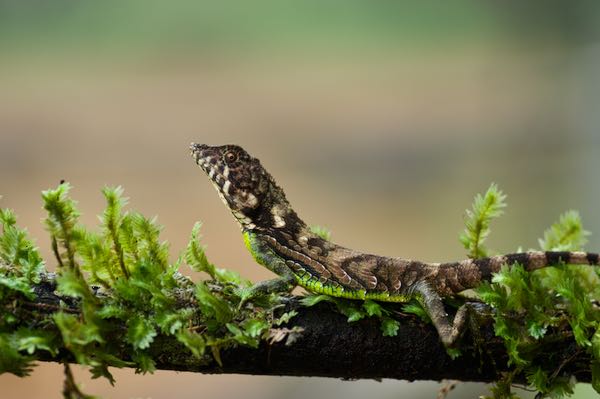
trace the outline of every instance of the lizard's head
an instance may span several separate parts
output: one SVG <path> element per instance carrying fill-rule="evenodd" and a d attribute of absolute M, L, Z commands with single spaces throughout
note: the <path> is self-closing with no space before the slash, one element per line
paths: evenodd
<path fill-rule="evenodd" d="M 190 147 L 191 153 L 199 167 L 206 173 L 218 192 L 222 200 L 229 208 L 242 225 L 251 227 L 254 223 L 255 216 L 260 213 L 260 207 L 271 200 L 271 194 L 275 191 L 279 191 L 272 178 L 261 165 L 259 160 L 251 156 L 242 148 L 236 145 L 211 146 L 192 143 Z"/>

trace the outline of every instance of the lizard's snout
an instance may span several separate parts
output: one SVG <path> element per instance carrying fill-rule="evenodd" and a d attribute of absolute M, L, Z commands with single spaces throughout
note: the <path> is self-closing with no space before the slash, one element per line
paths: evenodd
<path fill-rule="evenodd" d="M 192 142 L 190 145 L 190 150 L 194 155 L 197 154 L 198 154 L 207 149 L 209 147 L 205 144 L 199 144 Z"/>
<path fill-rule="evenodd" d="M 200 163 L 202 159 L 206 156 L 206 151 L 208 148 L 208 146 L 204 144 L 199 144 L 191 142 L 190 149 L 191 154 L 194 158 L 197 163 Z"/>

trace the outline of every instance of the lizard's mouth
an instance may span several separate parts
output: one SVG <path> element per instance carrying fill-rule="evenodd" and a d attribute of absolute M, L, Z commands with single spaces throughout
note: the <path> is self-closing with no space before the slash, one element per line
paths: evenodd
<path fill-rule="evenodd" d="M 208 146 L 204 144 L 197 144 L 192 142 L 190 146 L 190 150 L 191 154 L 194 158 L 197 164 L 204 169 L 204 165 L 209 163 L 208 161 L 205 153 L 208 148 Z"/>
<path fill-rule="evenodd" d="M 190 152 L 196 163 L 206 174 L 210 174 L 211 170 L 213 176 L 217 172 L 215 159 L 216 160 L 218 155 L 214 153 L 208 145 L 202 144 L 191 143 L 190 148 Z"/>
<path fill-rule="evenodd" d="M 217 149 L 204 144 L 191 143 L 190 148 L 191 154 L 194 158 L 197 164 L 207 175 L 221 196 L 222 196 L 224 187 L 227 181 L 227 177 L 224 176 L 223 165 L 219 164 L 220 156 Z M 226 194 L 228 194 L 229 187 L 227 186 Z"/>

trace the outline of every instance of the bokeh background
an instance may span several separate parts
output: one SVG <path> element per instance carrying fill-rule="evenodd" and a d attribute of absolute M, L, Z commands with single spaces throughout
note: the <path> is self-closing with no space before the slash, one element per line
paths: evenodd
<path fill-rule="evenodd" d="M 208 182 L 187 154 L 190 141 L 212 144 L 237 143 L 259 158 L 284 188 L 297 211 L 311 224 L 327 225 L 338 243 L 371 252 L 433 261 L 459 259 L 465 256 L 457 237 L 462 228 L 462 215 L 474 195 L 494 181 L 509 194 L 507 214 L 494 225 L 490 245 L 501 252 L 534 247 L 545 228 L 567 209 L 579 209 L 591 235 L 589 248 L 600 249 L 600 72 L 600 3 L 596 1 L 517 1 L 488 2 L 457 0 L 451 2 L 333 1 L 140 1 L 0 0 L 0 182 L 1 206 L 14 208 L 48 259 L 48 268 L 55 267 L 43 227 L 40 192 L 66 178 L 75 187 L 71 194 L 79 201 L 84 224 L 94 225 L 103 205 L 100 189 L 105 185 L 123 185 L 134 209 L 159 217 L 175 258 L 184 247 L 194 221 L 204 221 L 203 236 L 211 260 L 255 280 L 268 278 L 270 273 L 255 264 L 245 249 L 238 228 Z M 313 397 L 350 398 L 434 397 L 440 385 L 434 382 L 363 381 L 249 376 L 214 376 L 167 372 L 141 377 L 128 370 L 114 370 L 117 382 L 114 388 L 104 381 L 90 380 L 86 369 L 75 370 L 86 391 L 108 398 L 300 398 Z M 62 370 L 55 364 L 41 364 L 28 379 L 0 375 L 1 398 L 61 398 Z M 461 384 L 449 398 L 474 397 L 487 391 L 483 384 Z M 590 387 L 578 386 L 577 398 L 596 397 Z"/>

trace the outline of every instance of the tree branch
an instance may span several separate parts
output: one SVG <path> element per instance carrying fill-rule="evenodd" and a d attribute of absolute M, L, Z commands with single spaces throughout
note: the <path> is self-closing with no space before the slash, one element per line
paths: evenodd
<path fill-rule="evenodd" d="M 293 296 L 286 302 L 286 310 L 295 310 L 299 313 L 288 323 L 287 327 L 298 326 L 304 330 L 301 335 L 291 346 L 281 342 L 270 343 L 263 340 L 257 349 L 241 346 L 221 350 L 222 366 L 213 359 L 200 361 L 173 336 L 158 335 L 148 350 L 158 369 L 208 373 L 237 373 L 246 374 L 331 377 L 349 379 L 377 379 L 388 378 L 410 380 L 431 380 L 450 379 L 485 382 L 497 381 L 508 370 L 506 350 L 502 341 L 494 335 L 493 327 L 489 321 L 480 327 L 481 343 L 477 349 L 469 333 L 463 341 L 462 356 L 453 360 L 448 356 L 434 328 L 410 315 L 398 315 L 401 324 L 396 337 L 384 337 L 375 318 L 349 323 L 330 303 L 322 302 L 310 308 L 299 305 L 298 297 Z M 41 283 L 35 286 L 36 300 L 21 300 L 11 305 L 11 311 L 20 321 L 15 325 L 57 330 L 50 317 L 57 310 L 79 313 L 76 301 L 69 301 L 55 293 L 56 284 L 54 274 L 45 274 Z M 562 372 L 573 374 L 582 382 L 590 382 L 589 356 L 575 346 L 570 335 L 547 342 L 548 361 L 553 363 Z M 48 361 L 74 362 L 70 352 L 63 347 L 55 357 L 40 350 L 38 360 Z M 132 358 L 131 345 L 115 345 L 115 357 L 127 360 Z M 512 381 L 525 383 L 525 376 L 519 375 Z M 97 294 L 100 301 L 103 295 Z"/>

